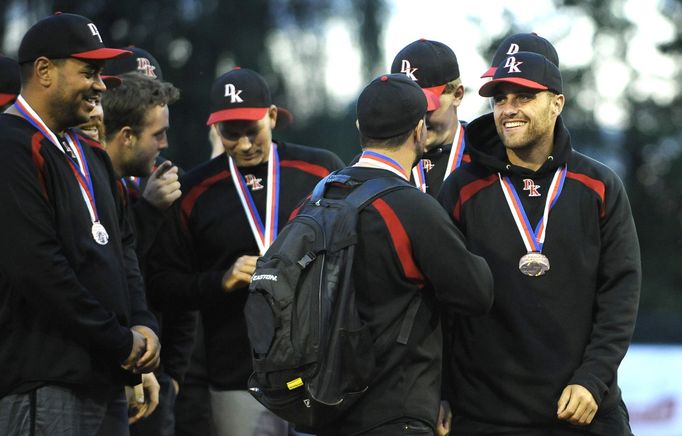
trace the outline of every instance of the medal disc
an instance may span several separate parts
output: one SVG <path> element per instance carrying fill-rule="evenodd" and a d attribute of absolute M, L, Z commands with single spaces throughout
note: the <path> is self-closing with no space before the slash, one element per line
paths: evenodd
<path fill-rule="evenodd" d="M 108 242 L 109 236 L 104 226 L 98 221 L 94 222 L 91 229 L 93 238 L 98 244 L 102 245 L 106 245 Z"/>
<path fill-rule="evenodd" d="M 530 252 L 520 258 L 519 265 L 519 269 L 524 275 L 535 277 L 543 275 L 550 269 L 550 264 L 548 258 L 540 252 Z"/>

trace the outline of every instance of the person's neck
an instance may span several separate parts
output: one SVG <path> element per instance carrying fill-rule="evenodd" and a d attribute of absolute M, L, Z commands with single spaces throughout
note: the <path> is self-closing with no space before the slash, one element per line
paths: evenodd
<path fill-rule="evenodd" d="M 52 132 L 59 136 L 62 136 L 68 126 L 61 126 L 50 112 L 53 110 L 53 105 L 43 97 L 37 95 L 29 90 L 22 90 L 21 95 L 24 99 Z M 21 114 L 12 106 L 12 110 L 17 112 L 13 114 L 21 116 Z"/>
<path fill-rule="evenodd" d="M 416 159 L 415 153 L 411 151 L 404 145 L 396 149 L 375 148 L 369 147 L 363 149 L 363 151 L 370 151 L 381 154 L 390 158 L 397 162 L 400 166 L 407 179 L 409 179 L 411 171 Z"/>
<path fill-rule="evenodd" d="M 122 155 L 121 146 L 114 140 L 110 141 L 112 142 L 107 143 L 106 152 L 112 164 L 113 169 L 115 174 L 117 178 L 128 177 L 125 173 L 124 167 L 122 164 Z"/>
<path fill-rule="evenodd" d="M 506 152 L 509 162 L 514 165 L 536 171 L 541 168 L 551 154 L 553 149 L 553 135 L 539 143 L 533 144 L 519 149 L 506 148 Z"/>

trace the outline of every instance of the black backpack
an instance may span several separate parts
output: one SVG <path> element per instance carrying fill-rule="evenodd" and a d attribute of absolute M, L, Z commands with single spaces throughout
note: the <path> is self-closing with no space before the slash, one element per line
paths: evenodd
<path fill-rule="evenodd" d="M 367 325 L 361 320 L 356 305 L 355 292 L 351 273 L 357 236 L 356 230 L 359 212 L 377 197 L 398 189 L 415 188 L 396 177 L 383 177 L 361 182 L 333 172 L 318 184 L 295 218 L 284 227 L 278 237 L 257 264 L 244 310 L 252 352 L 253 372 L 248 382 L 249 391 L 260 403 L 283 419 L 310 430 L 332 423 L 367 390 L 373 376 L 376 356 L 381 350 L 376 348 Z M 406 343 L 421 299 L 415 298 L 402 322 L 398 342 Z M 330 184 L 341 184 L 354 189 L 345 199 L 330 199 L 323 196 Z"/>

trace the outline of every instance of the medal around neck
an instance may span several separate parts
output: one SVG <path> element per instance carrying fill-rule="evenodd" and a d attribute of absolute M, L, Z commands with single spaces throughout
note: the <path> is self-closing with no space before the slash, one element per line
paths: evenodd
<path fill-rule="evenodd" d="M 546 256 L 539 252 L 530 252 L 520 258 L 519 265 L 519 270 L 525 275 L 533 277 L 543 276 L 550 268 L 549 260 Z"/>
<path fill-rule="evenodd" d="M 103 245 L 107 245 L 109 238 L 109 236 L 104 226 L 98 221 L 93 223 L 91 230 L 93 238 L 98 244 Z"/>

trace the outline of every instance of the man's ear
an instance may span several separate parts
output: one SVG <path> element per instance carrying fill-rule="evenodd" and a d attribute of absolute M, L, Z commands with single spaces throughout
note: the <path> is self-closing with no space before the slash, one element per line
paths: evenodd
<path fill-rule="evenodd" d="M 453 96 L 453 106 L 458 107 L 461 103 L 463 99 L 465 91 L 465 90 L 464 86 L 460 83 L 456 88 L 454 91 Z"/>
<path fill-rule="evenodd" d="M 414 141 L 417 145 L 425 141 L 426 135 L 426 125 L 424 119 L 421 119 L 416 126 L 413 133 L 414 137 Z"/>
<path fill-rule="evenodd" d="M 559 116 L 561 113 L 563 109 L 565 102 L 565 97 L 563 94 L 559 94 L 554 96 L 554 98 L 552 102 L 552 109 L 555 116 Z"/>
<path fill-rule="evenodd" d="M 135 143 L 137 138 L 133 130 L 130 126 L 125 126 L 120 129 L 118 134 L 121 139 L 121 143 L 126 147 L 132 147 Z"/>
<path fill-rule="evenodd" d="M 268 115 L 270 122 L 270 128 L 273 129 L 275 128 L 277 120 L 277 110 L 278 112 L 277 106 L 273 105 L 272 104 L 268 111 Z"/>
<path fill-rule="evenodd" d="M 57 70 L 58 66 L 45 57 L 38 57 L 33 63 L 33 68 L 34 76 L 40 84 L 45 87 L 49 87 L 53 83 L 54 79 L 57 74 Z"/>

